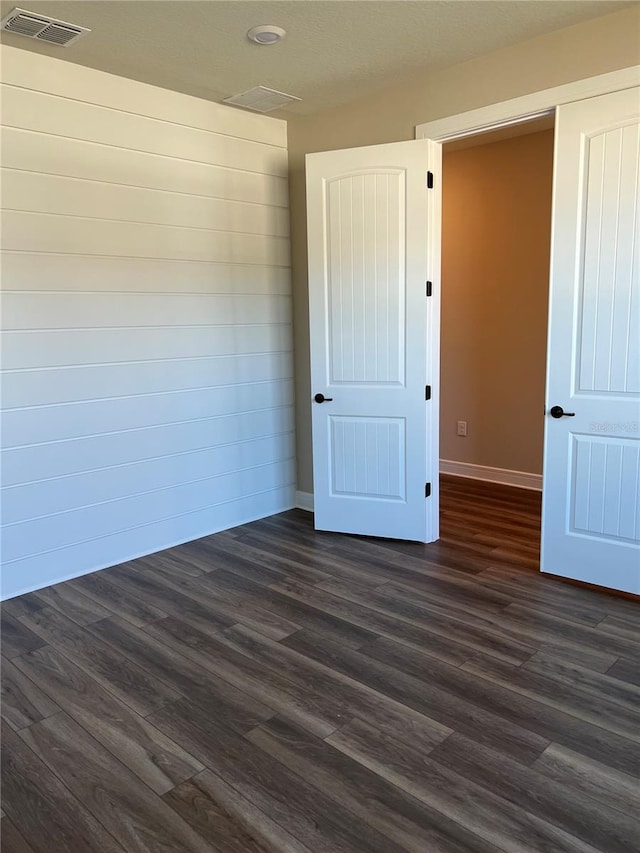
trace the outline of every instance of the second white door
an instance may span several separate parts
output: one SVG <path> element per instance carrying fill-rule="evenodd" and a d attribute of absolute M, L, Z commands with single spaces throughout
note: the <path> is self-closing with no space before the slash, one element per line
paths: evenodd
<path fill-rule="evenodd" d="M 542 571 L 640 595 L 640 89 L 635 88 L 559 107 L 557 113 L 549 331 L 542 540 Z"/>
<path fill-rule="evenodd" d="M 307 188 L 315 524 L 318 529 L 431 542 L 438 537 L 438 362 L 439 184 L 433 187 L 433 173 L 439 171 L 439 147 L 424 140 L 307 155 Z"/>

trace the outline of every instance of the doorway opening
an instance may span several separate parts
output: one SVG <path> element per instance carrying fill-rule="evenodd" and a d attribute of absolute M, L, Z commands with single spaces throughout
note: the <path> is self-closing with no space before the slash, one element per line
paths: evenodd
<path fill-rule="evenodd" d="M 443 144 L 440 451 L 442 482 L 441 522 L 445 529 L 451 525 L 449 497 L 459 492 L 456 476 L 475 480 L 474 492 L 504 517 L 503 541 L 522 552 L 534 568 L 539 555 L 539 507 L 542 484 L 543 441 L 550 254 L 554 119 L 552 115 Z M 522 537 L 523 517 L 516 511 L 510 520 L 509 497 L 514 486 L 530 490 L 529 536 Z M 483 532 L 480 528 L 471 535 L 482 538 Z"/>

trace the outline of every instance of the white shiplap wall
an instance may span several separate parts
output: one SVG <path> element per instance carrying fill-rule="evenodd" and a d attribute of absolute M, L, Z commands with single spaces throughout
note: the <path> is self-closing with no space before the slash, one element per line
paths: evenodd
<path fill-rule="evenodd" d="M 2 407 L 2 596 L 9 597 L 291 507 L 294 503 L 292 362 L 286 124 L 3 45 L 0 49 L 2 68 Z"/>

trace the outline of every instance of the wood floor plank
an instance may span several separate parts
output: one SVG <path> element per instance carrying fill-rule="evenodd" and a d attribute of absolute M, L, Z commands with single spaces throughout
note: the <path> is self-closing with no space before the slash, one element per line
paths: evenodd
<path fill-rule="evenodd" d="M 20 834 L 12 821 L 4 815 L 0 821 L 0 849 L 5 853 L 34 853 L 33 848 L 25 841 L 24 837 Z"/>
<path fill-rule="evenodd" d="M 393 668 L 419 679 L 424 688 L 437 686 L 462 702 L 468 702 L 493 714 L 497 720 L 508 721 L 522 730 L 538 736 L 547 746 L 549 742 L 557 742 L 625 772 L 632 773 L 639 764 L 640 751 L 636 742 L 545 703 L 542 695 L 519 692 L 515 687 L 521 675 L 518 668 L 487 659 L 477 660 L 464 665 L 460 668 L 448 667 L 412 649 L 406 650 L 390 641 L 382 639 L 362 649 L 362 653 L 386 664 L 389 669 Z M 463 730 L 461 726 L 452 727 L 502 752 L 497 736 L 493 744 Z M 564 693 L 556 687 L 552 690 L 556 694 Z"/>
<path fill-rule="evenodd" d="M 389 594 L 402 594 L 406 597 L 412 596 L 434 601 L 462 611 L 481 615 L 485 611 L 499 612 L 514 600 L 512 595 L 483 587 L 466 578 L 460 579 L 443 578 L 438 575 L 417 576 L 415 572 L 413 577 L 395 577 L 383 589 Z"/>
<path fill-rule="evenodd" d="M 248 560 L 269 570 L 277 572 L 287 577 L 303 577 L 312 583 L 328 579 L 329 575 L 323 571 L 311 566 L 302 564 L 298 555 L 292 559 L 282 554 L 279 549 L 271 552 L 245 544 L 239 537 L 231 541 L 216 541 L 213 537 L 206 542 L 205 546 L 207 553 L 215 556 L 218 568 L 224 568 L 229 557 L 236 557 Z"/>
<path fill-rule="evenodd" d="M 630 640 L 637 644 L 640 644 L 640 618 L 636 618 L 607 615 L 598 626 L 598 630 L 602 631 L 608 634 L 617 635 Z"/>
<path fill-rule="evenodd" d="M 367 601 L 368 605 L 380 611 L 421 626 L 428 626 L 428 630 L 453 642 L 458 638 L 458 645 L 465 644 L 469 655 L 481 652 L 518 664 L 529 658 L 535 651 L 535 647 L 500 629 L 499 609 L 493 607 L 490 611 L 480 606 L 472 607 L 463 603 L 462 611 L 455 603 L 452 607 L 445 598 L 426 592 L 422 594 L 416 589 L 406 589 L 394 584 L 386 584 L 364 597 L 363 591 L 344 584 L 320 584 L 323 589 L 359 603 Z M 461 634 L 459 626 L 462 620 L 465 624 L 465 632 Z M 492 614 L 490 623 L 487 617 Z M 424 584 L 427 590 L 430 584 Z"/>
<path fill-rule="evenodd" d="M 0 606 L 1 612 L 17 619 L 21 616 L 29 614 L 40 609 L 44 606 L 42 602 L 37 596 L 37 592 L 32 592 L 10 599 L 3 601 Z"/>
<path fill-rule="evenodd" d="M 640 728 L 640 686 L 633 685 L 577 665 L 570 664 L 560 658 L 540 652 L 535 655 L 521 667 L 525 670 L 530 671 L 550 678 L 562 684 L 581 688 L 602 699 L 606 702 L 611 702 L 629 710 L 637 716 L 637 727 Z"/>
<path fill-rule="evenodd" d="M 335 720 L 338 725 L 353 716 L 358 716 L 372 723 L 383 731 L 392 731 L 398 738 L 407 740 L 415 746 L 428 751 L 438 744 L 451 733 L 451 729 L 411 708 L 398 702 L 350 677 L 340 673 L 280 643 L 273 642 L 242 626 L 237 626 L 222 633 L 220 639 L 233 649 L 249 656 L 258 663 L 271 667 L 286 675 L 297 690 L 297 695 L 302 696 L 312 689 L 333 702 L 337 711 Z"/>
<path fill-rule="evenodd" d="M 303 694 L 285 675 L 272 667 L 268 667 L 237 651 L 219 640 L 200 633 L 181 621 L 171 617 L 166 620 L 147 627 L 145 631 L 158 640 L 173 648 L 204 668 L 273 709 L 287 719 L 291 719 L 321 737 L 333 732 L 343 720 L 341 707 L 333 701 L 310 688 Z"/>
<path fill-rule="evenodd" d="M 327 742 L 416 798 L 460 823 L 465 828 L 506 853 L 522 853 L 526 850 L 551 850 L 564 853 L 593 853 L 597 849 L 466 779 L 426 756 L 416 753 L 410 748 L 356 719 L 329 737 Z"/>
<path fill-rule="evenodd" d="M 532 765 L 532 769 L 561 784 L 565 791 L 570 790 L 587 798 L 587 802 L 593 801 L 604 805 L 609 809 L 622 811 L 635 820 L 637 834 L 640 838 L 640 825 L 637 820 L 640 813 L 640 787 L 637 776 L 632 776 L 615 770 L 556 743 L 552 743 Z"/>
<path fill-rule="evenodd" d="M 209 572 L 216 572 L 221 569 L 234 573 L 243 578 L 259 584 L 267 585 L 287 576 L 283 571 L 265 566 L 249 558 L 241 557 L 231 548 L 223 550 L 219 549 L 213 550 L 208 541 L 214 537 L 207 537 L 187 544 L 183 547 L 201 555 L 203 560 L 209 565 Z"/>
<path fill-rule="evenodd" d="M 35 724 L 22 732 L 21 737 L 39 757 L 61 780 L 85 807 L 120 843 L 125 850 L 140 853 L 155 853 L 159 850 L 181 853 L 208 853 L 210 846 L 176 814 L 163 806 L 163 801 L 63 712 L 55 716 Z"/>
<path fill-rule="evenodd" d="M 481 743 L 485 743 L 525 763 L 530 763 L 543 752 L 550 741 L 533 732 L 465 699 L 422 679 L 405 674 L 396 663 L 391 666 L 353 650 L 345 649 L 305 630 L 281 642 L 285 645 L 394 699 L 398 702 L 447 727 L 464 732 Z M 399 654 L 410 651 L 399 645 Z M 448 668 L 457 672 L 455 667 Z"/>
<path fill-rule="evenodd" d="M 523 607 L 525 614 L 520 616 L 519 605 L 510 604 L 499 613 L 461 613 L 451 609 L 445 610 L 440 604 L 430 600 L 428 596 L 415 596 L 411 598 L 405 595 L 407 605 L 427 611 L 435 624 L 433 630 L 468 632 L 479 635 L 480 641 L 485 643 L 486 648 L 476 650 L 491 653 L 488 638 L 497 637 L 505 644 L 512 643 L 513 647 L 494 647 L 493 656 L 508 661 L 511 653 L 513 663 L 520 663 L 527 659 L 524 652 L 529 651 L 529 656 L 542 647 L 553 648 L 556 654 L 566 654 L 570 658 L 572 652 L 598 656 L 600 663 L 604 664 L 623 650 L 635 653 L 634 643 L 627 647 L 625 639 L 621 648 L 614 638 L 600 644 L 598 640 L 599 634 L 595 629 L 557 618 L 545 616 Z M 445 627 L 438 627 L 441 622 Z M 516 658 L 521 653 L 521 659 Z"/>
<path fill-rule="evenodd" d="M 390 570 L 388 566 L 374 565 L 367 561 L 356 562 L 339 556 L 334 548 L 326 550 L 317 544 L 311 545 L 295 541 L 283 541 L 276 533 L 253 531 L 241 534 L 238 540 L 243 544 L 267 553 L 274 551 L 293 562 L 297 562 L 299 569 L 291 570 L 287 569 L 286 577 L 312 584 L 335 578 L 358 581 L 374 586 L 379 579 L 380 584 L 389 578 Z M 313 566 L 313 573 L 304 571 Z"/>
<path fill-rule="evenodd" d="M 558 827 L 588 844 L 611 853 L 628 853 L 638 841 L 638 826 L 636 821 L 603 804 L 587 798 L 558 782 L 552 781 L 532 768 L 524 767 L 473 741 L 460 733 L 455 733 L 430 754 L 430 758 L 470 781 L 545 821 Z"/>
<path fill-rule="evenodd" d="M 493 561 L 490 557 L 490 549 L 484 548 L 470 548 L 467 543 L 462 547 L 458 540 L 454 544 L 442 539 L 437 542 L 424 545 L 417 543 L 406 543 L 389 540 L 362 541 L 362 548 L 365 555 L 375 549 L 376 553 L 381 557 L 386 554 L 390 561 L 415 561 L 416 565 L 424 561 L 435 567 L 452 570 L 469 575 L 474 575 L 492 565 Z M 349 543 L 349 550 L 356 550 L 361 544 L 359 539 L 357 543 Z"/>
<path fill-rule="evenodd" d="M 364 557 L 367 565 L 372 565 L 386 573 L 392 571 L 391 579 L 400 580 L 407 579 L 416 574 L 420 576 L 445 577 L 468 580 L 482 569 L 490 566 L 492 562 L 479 556 L 476 550 L 469 555 L 458 543 L 455 548 L 451 548 L 441 541 L 424 545 L 417 543 L 403 543 L 409 545 L 408 549 L 398 550 L 393 546 L 397 543 L 386 540 L 360 537 L 348 538 L 343 537 L 331 548 L 342 557 L 357 562 Z M 404 574 L 402 570 L 409 570 L 412 574 Z"/>
<path fill-rule="evenodd" d="M 55 648 L 104 687 L 142 716 L 180 697 L 176 692 L 118 654 L 106 644 L 97 639 L 85 628 L 81 628 L 58 612 L 50 608 L 45 609 L 22 619 L 28 620 L 28 625 L 47 643 Z"/>
<path fill-rule="evenodd" d="M 540 563 L 539 548 L 537 545 L 530 547 L 513 545 L 508 547 L 501 547 L 501 539 L 497 538 L 493 540 L 496 547 L 493 548 L 491 553 L 493 557 L 499 558 L 512 564 L 515 564 L 535 570 L 539 568 Z"/>
<path fill-rule="evenodd" d="M 488 572 L 479 575 L 475 578 L 474 587 L 496 592 L 510 598 L 512 603 L 522 603 L 532 608 L 553 614 L 594 627 L 605 618 L 606 614 L 602 600 L 598 599 L 589 602 L 564 600 L 556 594 L 553 588 L 557 584 L 549 584 L 543 576 L 538 578 L 539 583 L 535 587 L 529 584 L 523 585 L 518 577 L 498 577 Z"/>
<path fill-rule="evenodd" d="M 68 582 L 72 586 L 98 603 L 107 607 L 114 613 L 139 627 L 146 624 L 167 617 L 167 613 L 151 605 L 146 601 L 132 597 L 116 583 L 112 583 L 109 579 L 109 569 L 86 575 L 78 579 Z"/>
<path fill-rule="evenodd" d="M 292 771 L 369 823 L 384 835 L 411 853 L 462 853 L 471 849 L 480 853 L 493 853 L 495 847 L 462 827 L 454 820 L 416 800 L 380 776 L 326 743 L 278 719 L 274 719 L 249 732 L 248 739 Z"/>
<path fill-rule="evenodd" d="M 616 656 L 597 652 L 592 649 L 586 649 L 563 644 L 547 643 L 543 642 L 538 645 L 538 654 L 547 654 L 562 660 L 567 663 L 577 665 L 595 672 L 606 673 L 618 659 Z"/>
<path fill-rule="evenodd" d="M 210 770 L 204 770 L 189 782 L 179 786 L 162 798 L 200 833 L 204 838 L 213 842 L 221 853 L 311 853 L 310 849 L 293 836 L 245 797 Z"/>
<path fill-rule="evenodd" d="M 2 659 L 1 668 L 1 696 L 0 711 L 3 720 L 11 726 L 14 730 L 18 730 L 58 712 L 60 709 L 52 699 L 43 692 L 38 684 L 26 676 L 16 665 L 20 660 L 19 656 L 11 661 Z"/>
<path fill-rule="evenodd" d="M 607 671 L 607 675 L 616 679 L 638 686 L 640 686 L 640 662 L 628 660 L 624 658 L 619 658 Z"/>
<path fill-rule="evenodd" d="M 166 684 L 178 693 L 187 697 L 206 712 L 235 730 L 242 732 L 248 731 L 260 722 L 268 719 L 275 713 L 273 709 L 216 675 L 208 668 L 203 668 L 178 651 L 175 644 L 166 645 L 155 638 L 120 619 L 114 617 L 91 626 L 91 633 L 109 644 L 119 653 Z"/>
<path fill-rule="evenodd" d="M 270 517 L 258 520 L 248 530 L 266 531 L 278 536 L 294 545 L 299 541 L 311 547 L 317 547 L 323 550 L 330 550 L 336 545 L 340 543 L 343 537 L 338 534 L 327 531 L 319 531 L 314 529 L 313 514 L 306 512 L 293 510 L 279 514 L 276 518 Z"/>
<path fill-rule="evenodd" d="M 298 582 L 287 581 L 274 584 L 270 587 L 292 598 L 317 607 L 362 627 L 366 627 L 381 635 L 397 640 L 417 648 L 429 647 L 433 637 L 467 646 L 469 658 L 477 652 L 493 653 L 518 663 L 532 655 L 536 648 L 500 636 L 498 631 L 487 631 L 469 624 L 470 618 L 465 619 L 465 633 L 461 631 L 455 621 L 446 614 L 438 615 L 424 612 L 423 607 L 387 600 L 378 593 L 372 592 L 366 595 L 362 589 L 357 590 L 343 582 L 334 582 L 329 589 L 305 585 Z"/>
<path fill-rule="evenodd" d="M 355 648 L 378 637 L 372 630 L 355 625 L 351 622 L 278 592 L 269 587 L 262 586 L 248 579 L 222 569 L 216 572 L 210 583 L 214 588 L 234 594 L 240 595 L 249 602 L 259 603 L 265 608 L 295 623 L 300 624 L 330 638 Z"/>
<path fill-rule="evenodd" d="M 513 622 L 530 635 L 543 639 L 576 646 L 619 656 L 625 656 L 632 660 L 640 660 L 640 644 L 623 637 L 617 637 L 601 631 L 574 623 L 558 617 L 530 610 L 527 606 L 519 604 L 511 604 L 504 611 L 504 617 L 515 617 Z"/>
<path fill-rule="evenodd" d="M 433 585 L 429 579 L 418 584 L 392 581 L 384 587 L 386 594 L 439 607 L 446 606 L 452 612 L 460 611 L 481 618 L 488 612 L 499 614 L 510 604 L 523 603 L 531 609 L 538 609 L 590 627 L 595 627 L 603 618 L 603 612 L 574 607 L 570 608 L 566 604 L 558 605 L 547 601 L 539 602 L 531 591 L 516 590 L 515 586 L 509 586 L 493 583 L 480 583 L 476 580 L 469 581 L 442 582 L 440 578 L 435 578 Z"/>
<path fill-rule="evenodd" d="M 26 745 L 18 735 L 3 726 L 2 739 L 2 783 L 3 809 L 18 831 L 36 853 L 51 853 L 53 839 L 60 850 L 70 853 L 131 853 L 117 842 L 34 753 Z"/>
<path fill-rule="evenodd" d="M 607 615 L 617 615 L 637 620 L 638 603 L 615 595 L 608 594 L 606 590 L 599 590 L 581 587 L 552 576 L 543 575 L 538 572 L 523 572 L 513 565 L 499 565 L 495 564 L 483 571 L 478 577 L 478 581 L 483 583 L 487 580 L 506 580 L 518 584 L 523 591 L 532 590 L 537 595 L 542 594 L 558 604 L 564 603 L 569 609 L 573 606 L 583 607 L 600 611 Z"/>
<path fill-rule="evenodd" d="M 359 572 L 358 567 L 345 566 L 330 552 L 325 551 L 318 543 L 311 544 L 306 542 L 299 537 L 295 540 L 263 529 L 259 530 L 252 527 L 238 532 L 234 541 L 224 543 L 225 553 L 241 553 L 253 562 L 258 556 L 266 567 L 274 554 L 288 562 L 278 565 L 280 576 L 288 577 L 312 584 L 329 579 L 335 571 Z"/>
<path fill-rule="evenodd" d="M 333 544 L 327 555 L 358 567 L 363 575 L 362 582 L 367 583 L 379 579 L 378 585 L 393 580 L 409 582 L 427 577 L 441 577 L 442 567 L 437 563 L 430 562 L 424 553 L 417 552 L 402 554 L 386 546 L 386 540 L 358 537 L 344 537 Z M 359 577 L 342 576 L 339 574 L 332 574 L 331 579 L 359 582 Z M 448 570 L 460 578 L 465 578 L 467 573 Z M 418 543 L 412 543 L 422 548 Z"/>
<path fill-rule="evenodd" d="M 188 619 L 190 623 L 204 632 L 214 634 L 223 628 L 234 624 L 235 620 L 231 616 L 227 617 L 221 609 L 216 607 L 213 602 L 197 602 L 162 583 L 159 578 L 152 578 L 142 565 L 130 566 L 117 566 L 110 569 L 110 577 L 122 587 L 131 597 L 151 604 L 155 607 L 177 617 Z"/>
<path fill-rule="evenodd" d="M 640 704 L 631 708 L 610 702 L 604 690 L 596 690 L 593 682 L 579 685 L 565 680 L 563 689 L 559 689 L 557 681 L 537 672 L 537 668 L 515 667 L 492 660 L 477 658 L 463 664 L 460 670 L 473 673 L 512 692 L 525 696 L 538 703 L 536 710 L 540 711 L 540 704 L 556 709 L 574 718 L 600 728 L 616 736 L 614 740 L 620 748 L 625 747 L 636 756 L 640 768 Z M 624 744 L 624 739 L 629 739 L 628 743 Z"/>
<path fill-rule="evenodd" d="M 181 546 L 163 552 L 139 558 L 136 562 L 141 566 L 153 569 L 158 568 L 170 573 L 174 576 L 189 578 L 198 577 L 212 570 L 212 568 L 208 560 L 197 557 Z"/>
<path fill-rule="evenodd" d="M 54 649 L 46 647 L 15 659 L 20 670 L 54 698 L 62 709 L 154 791 L 160 795 L 204 769 L 200 763 L 99 685 Z"/>
<path fill-rule="evenodd" d="M 273 817 L 281 826 L 315 853 L 381 853 L 398 853 L 402 849 L 341 806 L 328 798 L 301 778 L 291 772 L 242 737 L 224 728 L 183 701 L 152 716 L 154 723 L 192 752 L 198 755 L 208 768 L 222 778 L 257 807 Z"/>
<path fill-rule="evenodd" d="M 69 583 L 64 582 L 46 588 L 37 592 L 37 597 L 42 601 L 44 606 L 48 606 L 60 612 L 65 616 L 80 626 L 84 626 L 98 620 L 112 615 L 112 611 L 91 599 Z"/>
<path fill-rule="evenodd" d="M 30 629 L 21 619 L 29 617 L 15 618 L 7 613 L 2 612 L 0 619 L 0 647 L 3 655 L 7 660 L 46 644 L 45 641 Z M 37 611 L 32 615 L 37 615 Z"/>
<path fill-rule="evenodd" d="M 161 568 L 144 570 L 155 576 L 156 581 L 196 602 L 207 601 L 207 609 L 213 609 L 223 620 L 241 623 L 277 640 L 281 639 L 299 630 L 300 625 L 273 613 L 241 595 L 226 591 L 216 583 L 216 571 L 196 578 L 172 577 Z"/>
<path fill-rule="evenodd" d="M 206 792 L 199 780 L 194 779 L 181 784 L 163 797 L 164 801 L 207 841 L 212 846 L 212 850 L 222 853 L 268 853 L 267 849 L 253 834 L 249 834 L 243 825 L 236 820 L 234 815 L 230 813 Z"/>

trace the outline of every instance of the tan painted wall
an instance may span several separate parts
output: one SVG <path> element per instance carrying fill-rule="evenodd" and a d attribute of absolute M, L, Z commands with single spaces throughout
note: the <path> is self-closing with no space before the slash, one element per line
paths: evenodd
<path fill-rule="evenodd" d="M 443 154 L 442 318 L 441 323 L 441 459 L 540 474 L 542 470 L 544 388 L 553 151 L 553 130 L 546 131 Z M 468 421 L 468 437 L 456 436 L 456 423 L 459 419 Z"/>
<path fill-rule="evenodd" d="M 640 56 L 640 5 L 616 13 L 548 34 L 408 82 L 405 86 L 388 89 L 353 103 L 307 117 L 296 118 L 289 122 L 290 194 L 292 221 L 292 254 L 296 364 L 298 489 L 312 492 L 308 317 L 304 155 L 309 152 L 403 140 L 414 138 L 414 125 L 577 80 L 637 64 Z"/>

